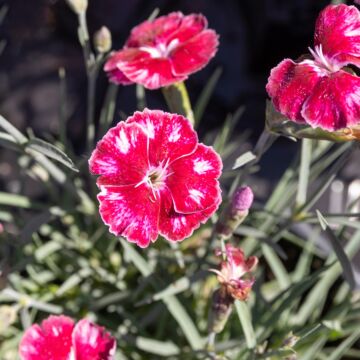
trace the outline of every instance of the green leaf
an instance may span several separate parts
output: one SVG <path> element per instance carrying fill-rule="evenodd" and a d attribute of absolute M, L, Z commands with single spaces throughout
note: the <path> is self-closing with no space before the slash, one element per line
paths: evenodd
<path fill-rule="evenodd" d="M 239 318 L 245 337 L 248 349 L 254 349 L 257 343 L 255 333 L 253 328 L 250 310 L 247 303 L 243 301 L 236 300 L 235 305 Z"/>
<path fill-rule="evenodd" d="M 308 183 L 310 170 L 312 150 L 312 139 L 302 139 L 301 156 L 299 175 L 299 179 L 297 195 L 296 200 L 296 206 L 299 207 L 303 205 L 306 201 Z"/>
<path fill-rule="evenodd" d="M 232 168 L 234 170 L 239 168 L 252 161 L 256 159 L 256 155 L 250 151 L 247 151 L 247 152 L 238 157 L 235 162 Z"/>
<path fill-rule="evenodd" d="M 326 232 L 330 240 L 331 244 L 338 259 L 342 267 L 343 271 L 343 275 L 345 279 L 349 284 L 350 288 L 353 289 L 355 288 L 355 281 L 353 269 L 351 264 L 342 246 L 334 233 L 330 227 L 326 227 Z"/>
<path fill-rule="evenodd" d="M 336 348 L 327 359 L 330 360 L 339 360 L 344 358 L 343 356 L 347 350 L 351 348 L 354 343 L 360 338 L 360 327 L 357 327 L 352 334 L 339 345 Z"/>
<path fill-rule="evenodd" d="M 21 195 L 2 192 L 0 192 L 0 205 L 15 206 L 13 207 L 28 208 L 26 209 L 33 208 L 41 208 L 41 205 L 32 201 L 30 198 Z"/>
<path fill-rule="evenodd" d="M 194 108 L 194 112 L 195 122 L 198 125 L 200 122 L 211 97 L 216 86 L 220 78 L 222 71 L 223 70 L 219 67 L 218 67 L 211 76 L 202 91 L 198 99 Z"/>
<path fill-rule="evenodd" d="M 156 355 L 165 357 L 168 356 L 174 356 L 180 354 L 180 349 L 171 341 L 160 341 L 147 338 L 139 336 L 138 337 L 124 336 L 124 340 L 128 343 L 132 343 L 139 349 Z"/>
<path fill-rule="evenodd" d="M 72 160 L 61 150 L 55 146 L 43 140 L 36 138 L 32 139 L 31 139 L 27 142 L 26 147 L 36 151 L 44 155 L 61 163 L 72 170 L 78 172 L 78 170 L 75 166 Z"/>
<path fill-rule="evenodd" d="M 0 114 L 0 127 L 2 128 L 9 134 L 13 137 L 18 144 L 23 144 L 27 142 L 27 137 L 25 136 L 15 127 L 2 116 Z"/>
<path fill-rule="evenodd" d="M 203 348 L 203 340 L 200 335 L 195 325 L 190 317 L 182 305 L 176 297 L 172 295 L 170 295 L 163 299 L 164 304 L 166 305 L 169 311 L 178 323 L 182 330 L 190 345 L 193 350 L 199 350 Z M 153 270 L 143 257 L 124 239 L 120 238 L 120 241 L 126 253 L 126 255 L 133 263 L 143 276 L 147 277 L 153 274 Z M 159 281 L 153 281 L 153 285 L 158 288 Z"/>
<path fill-rule="evenodd" d="M 325 231 L 329 225 L 329 224 L 325 218 L 318 209 L 317 211 L 316 209 L 316 214 L 319 221 L 321 227 L 323 231 Z"/>

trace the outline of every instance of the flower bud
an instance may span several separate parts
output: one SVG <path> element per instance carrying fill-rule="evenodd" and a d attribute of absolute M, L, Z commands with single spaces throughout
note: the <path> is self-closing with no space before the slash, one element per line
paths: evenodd
<path fill-rule="evenodd" d="M 94 45 L 96 50 L 100 53 L 106 53 L 111 49 L 112 45 L 112 39 L 111 34 L 108 28 L 104 26 L 94 34 Z"/>
<path fill-rule="evenodd" d="M 228 293 L 224 287 L 221 287 L 215 291 L 213 295 L 211 308 L 209 313 L 208 326 L 209 333 L 214 333 L 219 334 L 224 328 L 231 313 L 233 306 L 234 300 Z"/>
<path fill-rule="evenodd" d="M 225 239 L 229 238 L 239 225 L 244 221 L 248 214 L 249 209 L 253 202 L 254 196 L 252 191 L 250 187 L 241 187 L 236 190 L 233 196 L 230 203 L 218 224 L 217 228 L 217 232 Z"/>
<path fill-rule="evenodd" d="M 88 0 L 66 0 L 66 1 L 70 7 L 75 13 L 79 15 L 85 13 L 86 9 L 87 11 L 88 4 Z"/>
<path fill-rule="evenodd" d="M 233 197 L 232 202 L 232 211 L 233 213 L 237 213 L 244 212 L 249 210 L 253 202 L 254 196 L 253 192 L 251 188 L 247 186 L 248 187 L 242 187 L 237 189 Z"/>

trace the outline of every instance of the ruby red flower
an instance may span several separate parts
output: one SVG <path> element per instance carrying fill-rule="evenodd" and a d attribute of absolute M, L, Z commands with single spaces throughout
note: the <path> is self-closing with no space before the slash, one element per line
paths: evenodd
<path fill-rule="evenodd" d="M 355 125 L 360 122 L 360 78 L 351 70 L 344 67 L 348 65 L 360 66 L 360 11 L 355 7 L 342 4 L 327 6 L 320 14 L 316 23 L 314 42 L 314 50 L 310 49 L 312 57 L 296 62 L 290 59 L 285 59 L 272 70 L 266 88 L 269 95 L 272 99 L 276 109 L 291 120 L 331 131 Z"/>
<path fill-rule="evenodd" d="M 197 135 L 188 120 L 182 116 L 163 112 L 158 110 L 138 112 L 108 131 L 93 152 L 89 161 L 90 171 L 99 176 L 97 184 L 101 191 L 98 197 L 100 204 L 100 214 L 104 223 L 108 225 L 113 234 L 126 237 L 128 241 L 133 242 L 142 247 L 146 247 L 157 239 L 159 234 L 171 241 L 180 241 L 189 236 L 216 211 L 221 200 L 218 178 L 221 174 L 222 164 L 220 157 L 213 149 L 198 142 Z"/>
<path fill-rule="evenodd" d="M 226 290 L 229 295 L 235 299 L 242 300 L 247 300 L 255 280 L 252 278 L 243 278 L 249 273 L 254 270 L 258 262 L 258 258 L 254 256 L 250 256 L 247 260 L 241 248 L 236 248 L 230 244 L 227 244 L 225 250 L 226 260 L 222 261 L 220 271 L 212 268 L 211 271 L 217 274 L 218 280 Z M 216 252 L 218 256 L 224 256 L 220 250 Z"/>
<path fill-rule="evenodd" d="M 145 21 L 133 29 L 123 49 L 112 54 L 106 63 L 104 69 L 108 74 L 110 81 L 120 84 L 138 83 L 149 89 L 155 89 L 185 80 L 188 76 L 204 67 L 216 53 L 218 45 L 218 36 L 214 31 L 207 28 L 207 20 L 202 14 L 193 14 L 185 16 L 180 12 L 173 12 L 166 16 L 163 16 L 151 21 Z"/>
<path fill-rule="evenodd" d="M 116 341 L 105 329 L 84 319 L 75 324 L 71 318 L 64 316 L 50 316 L 39 325 L 35 324 L 27 329 L 20 343 L 19 350 L 21 360 L 110 360 L 114 359 L 116 347 Z"/>

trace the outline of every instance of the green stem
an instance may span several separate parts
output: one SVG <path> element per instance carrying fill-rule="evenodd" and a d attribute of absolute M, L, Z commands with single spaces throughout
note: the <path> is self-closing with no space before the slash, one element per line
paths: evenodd
<path fill-rule="evenodd" d="M 163 93 L 168 106 L 170 111 L 184 116 L 188 119 L 193 126 L 195 122 L 194 120 L 194 116 L 189 97 L 186 87 L 184 82 L 181 82 L 162 88 Z"/>
<path fill-rule="evenodd" d="M 300 208 L 306 201 L 309 176 L 311 162 L 312 140 L 310 139 L 302 139 L 301 148 L 301 156 L 300 165 L 299 178 L 297 195 L 296 200 L 296 209 Z"/>

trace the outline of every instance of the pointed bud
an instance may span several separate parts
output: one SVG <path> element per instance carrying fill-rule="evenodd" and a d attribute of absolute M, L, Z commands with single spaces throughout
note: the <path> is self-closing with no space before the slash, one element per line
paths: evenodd
<path fill-rule="evenodd" d="M 66 0 L 66 1 L 70 7 L 75 13 L 79 15 L 85 13 L 86 9 L 87 11 L 88 4 L 88 0 Z"/>
<path fill-rule="evenodd" d="M 112 37 L 110 32 L 108 28 L 104 26 L 94 34 L 94 45 L 96 50 L 100 53 L 106 53 L 111 49 L 112 45 Z"/>
<path fill-rule="evenodd" d="M 220 288 L 216 290 L 213 294 L 212 303 L 209 315 L 208 323 L 208 327 L 209 333 L 213 333 L 217 334 L 221 332 L 224 328 L 232 311 L 234 300 L 228 293 L 224 287 L 220 287 Z"/>
<path fill-rule="evenodd" d="M 239 187 L 235 192 L 232 198 L 230 203 L 218 224 L 217 229 L 218 234 L 225 238 L 225 239 L 229 238 L 239 225 L 244 221 L 253 202 L 254 196 L 253 192 L 250 187 Z"/>

